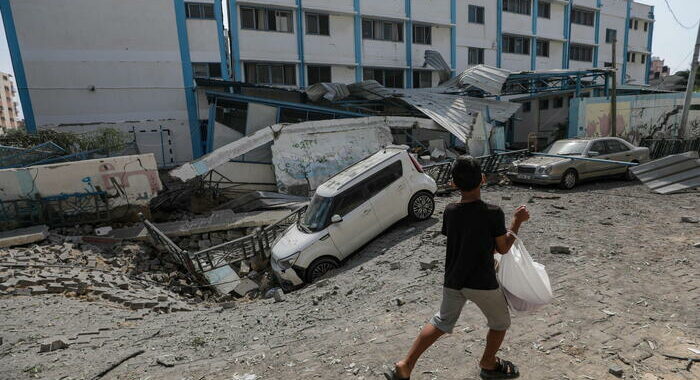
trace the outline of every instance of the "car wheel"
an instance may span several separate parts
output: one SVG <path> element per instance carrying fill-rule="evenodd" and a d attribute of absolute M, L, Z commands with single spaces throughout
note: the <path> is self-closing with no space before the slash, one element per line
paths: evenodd
<path fill-rule="evenodd" d="M 415 220 L 425 220 L 431 217 L 434 211 L 435 207 L 434 197 L 431 193 L 427 192 L 418 192 L 410 199 L 408 207 L 408 213 L 411 218 Z"/>
<path fill-rule="evenodd" d="M 628 166 L 624 175 L 624 179 L 628 181 L 633 181 L 637 179 L 635 175 L 633 174 L 631 168 L 632 170 L 633 166 Z M 637 163 L 639 162 L 635 160 L 631 162 Z"/>
<path fill-rule="evenodd" d="M 561 188 L 569 190 L 575 187 L 578 181 L 578 175 L 575 169 L 569 169 L 563 174 L 560 185 Z"/>
<path fill-rule="evenodd" d="M 306 283 L 312 283 L 320 278 L 328 272 L 334 269 L 338 268 L 338 264 L 336 260 L 328 257 L 321 257 L 312 262 L 310 266 L 305 270 Z"/>

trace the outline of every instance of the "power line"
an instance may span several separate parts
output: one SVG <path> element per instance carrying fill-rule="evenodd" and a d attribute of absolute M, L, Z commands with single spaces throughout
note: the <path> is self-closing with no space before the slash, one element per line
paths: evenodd
<path fill-rule="evenodd" d="M 671 7 L 668 0 L 663 0 L 666 4 L 668 9 L 675 20 L 680 26 L 686 29 L 694 29 L 700 22 L 700 20 L 696 21 L 696 23 L 691 26 L 686 26 L 680 21 Z"/>

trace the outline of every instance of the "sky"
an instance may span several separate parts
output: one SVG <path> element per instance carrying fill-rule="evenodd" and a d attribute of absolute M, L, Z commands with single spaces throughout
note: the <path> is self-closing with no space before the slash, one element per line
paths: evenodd
<path fill-rule="evenodd" d="M 637 0 L 637 2 L 655 6 L 655 22 L 652 46 L 653 56 L 662 57 L 672 73 L 689 69 L 697 33 L 697 23 L 700 17 L 700 0 Z M 4 27 L 0 27 L 0 71 L 12 73 L 12 66 L 5 35 Z M 696 26 L 689 29 L 683 27 L 675 20 L 668 7 L 666 1 L 675 13 L 680 23 L 687 27 Z"/>

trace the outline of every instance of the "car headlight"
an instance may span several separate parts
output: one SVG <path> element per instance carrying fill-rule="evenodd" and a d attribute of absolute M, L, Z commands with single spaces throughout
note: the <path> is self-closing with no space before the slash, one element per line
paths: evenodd
<path fill-rule="evenodd" d="M 293 266 L 300 255 L 302 251 L 298 251 L 293 254 L 282 259 L 279 259 L 277 262 L 281 270 L 285 271 L 285 270 L 289 269 Z"/>
<path fill-rule="evenodd" d="M 547 174 L 551 173 L 552 169 L 552 166 L 546 166 L 542 167 L 538 167 L 536 172 L 539 174 Z"/>

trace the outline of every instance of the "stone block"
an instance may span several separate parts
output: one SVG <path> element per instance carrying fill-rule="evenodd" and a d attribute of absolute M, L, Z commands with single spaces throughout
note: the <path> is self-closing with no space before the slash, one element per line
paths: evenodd
<path fill-rule="evenodd" d="M 571 251 L 570 247 L 566 246 L 551 245 L 550 248 L 550 253 L 553 254 L 571 254 Z"/>
<path fill-rule="evenodd" d="M 65 291 L 66 290 L 64 286 L 62 284 L 53 282 L 55 283 L 48 283 L 46 286 L 47 289 L 49 293 L 61 293 Z"/>
<path fill-rule="evenodd" d="M 46 339 L 40 342 L 40 353 L 54 351 L 60 349 L 64 349 L 68 347 L 68 342 L 67 344 L 68 339 L 64 337 L 56 337 L 52 338 Z"/>
<path fill-rule="evenodd" d="M 251 292 L 259 289 L 259 285 L 250 279 L 246 278 L 240 281 L 242 282 L 237 284 L 233 291 L 233 293 L 241 297 L 242 297 Z"/>
<path fill-rule="evenodd" d="M 48 293 L 48 289 L 44 286 L 37 285 L 29 287 L 29 291 L 30 290 L 32 295 L 39 295 L 46 294 Z"/>

